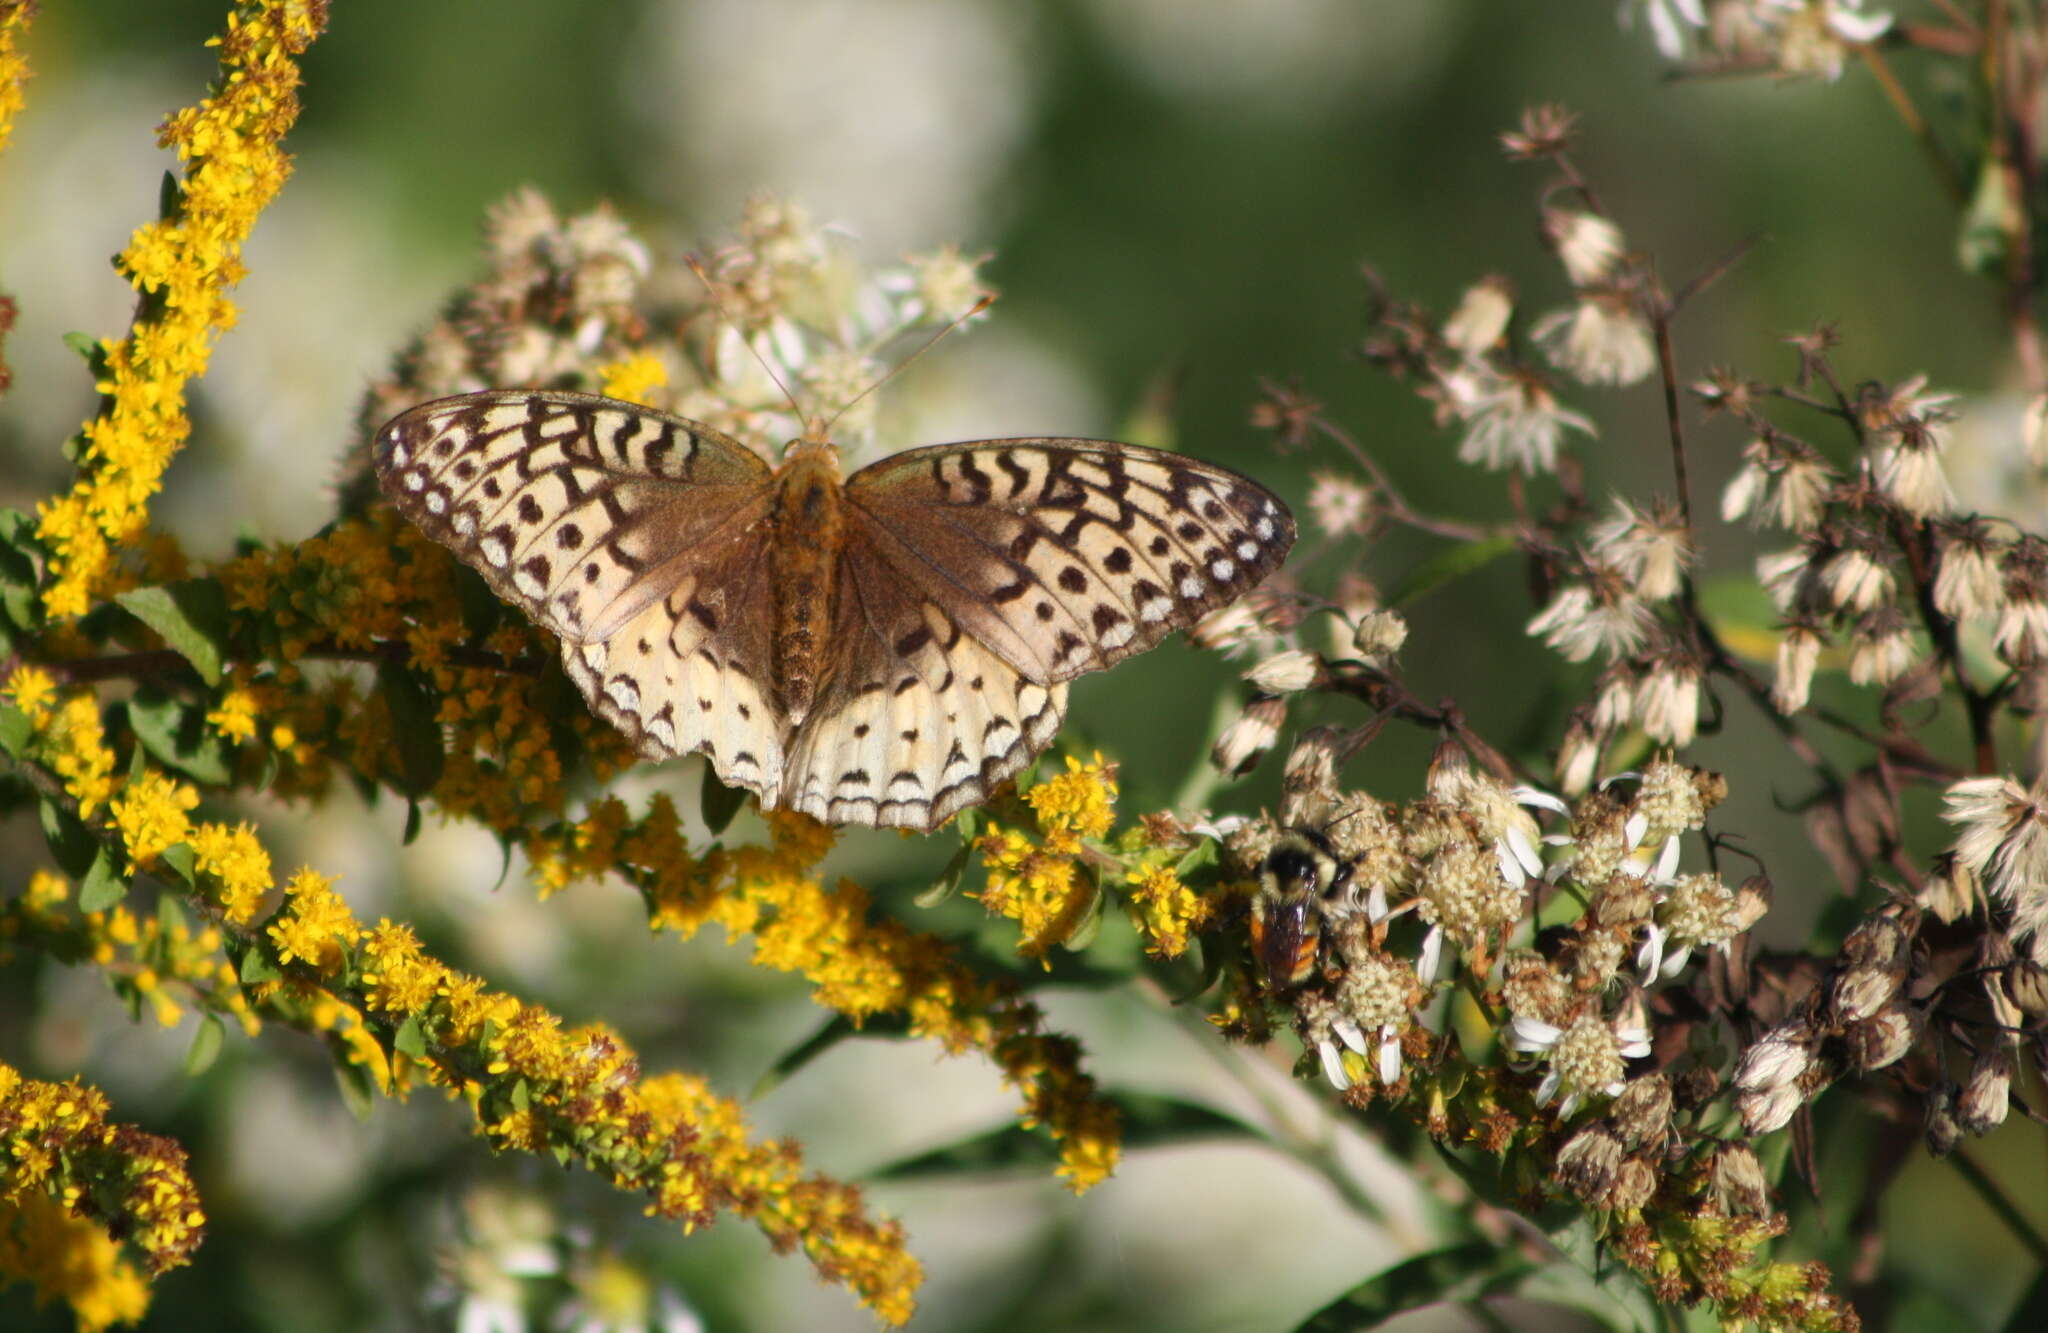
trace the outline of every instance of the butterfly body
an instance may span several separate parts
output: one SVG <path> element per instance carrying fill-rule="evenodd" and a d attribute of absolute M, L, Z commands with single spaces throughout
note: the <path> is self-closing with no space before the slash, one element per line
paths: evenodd
<path fill-rule="evenodd" d="M 841 480 L 835 451 L 801 441 L 794 443 L 775 475 L 776 499 L 766 543 L 775 602 L 774 669 L 778 700 L 790 726 L 800 725 L 813 707 L 821 672 L 829 666 L 831 634 L 844 537 Z"/>
<path fill-rule="evenodd" d="M 1181 455 L 1112 442 L 1061 438 L 981 441 L 901 451 L 841 478 L 836 454 L 820 434 L 792 443 L 778 468 L 710 426 L 589 394 L 496 390 L 430 402 L 398 415 L 377 434 L 373 454 L 381 485 L 400 512 L 479 571 L 495 591 L 559 637 L 565 670 L 597 712 L 653 759 L 703 752 L 723 781 L 828 821 L 929 829 L 986 796 L 1053 740 L 1065 711 L 1066 681 L 1135 653 L 1249 590 L 1279 565 L 1295 537 L 1293 521 L 1276 497 L 1237 473 Z"/>

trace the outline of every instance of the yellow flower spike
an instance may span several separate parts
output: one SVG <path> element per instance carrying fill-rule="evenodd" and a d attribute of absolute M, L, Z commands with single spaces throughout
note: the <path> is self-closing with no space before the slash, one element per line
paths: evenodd
<path fill-rule="evenodd" d="M 1129 895 L 1131 915 L 1140 932 L 1149 937 L 1148 951 L 1161 958 L 1177 958 L 1186 951 L 1191 933 L 1205 925 L 1213 914 L 1213 903 L 1182 883 L 1170 864 L 1142 865 L 1127 872 L 1126 880 L 1132 887 Z"/>
<path fill-rule="evenodd" d="M 21 665 L 13 671 L 0 691 L 25 714 L 31 726 L 41 728 L 48 719 L 57 695 L 56 683 L 49 673 L 38 667 Z"/>
<path fill-rule="evenodd" d="M 18 38 L 34 16 L 37 7 L 19 0 L 0 0 L 0 148 L 4 148 L 11 133 L 13 120 L 25 103 L 22 87 L 29 76 L 28 64 L 18 45 Z"/>
<path fill-rule="evenodd" d="M 300 0 L 255 0 L 230 13 L 228 35 L 220 40 L 221 80 L 214 95 L 166 120 L 159 142 L 176 150 L 185 167 L 177 215 L 138 227 L 116 264 L 139 291 L 155 294 L 124 344 L 105 344 L 106 374 L 99 388 L 109 401 L 102 416 L 86 424 L 80 475 L 68 495 L 38 505 L 39 535 L 53 552 L 45 605 L 52 617 L 79 616 L 120 581 L 112 549 L 135 543 L 147 523 L 146 505 L 160 487 L 163 472 L 189 433 L 184 397 L 186 383 L 205 372 L 213 338 L 233 325 L 234 309 L 223 293 L 241 278 L 240 250 L 258 214 L 282 184 L 290 165 L 276 144 L 297 115 L 297 57 L 325 25 L 325 6 Z M 0 30 L 0 90 L 9 86 L 13 25 Z M 0 116 L 5 116 L 6 93 L 0 91 Z"/>
<path fill-rule="evenodd" d="M 199 871 L 219 884 L 216 900 L 229 924 L 241 925 L 253 918 L 264 896 L 274 886 L 269 856 L 247 821 L 232 828 L 216 823 L 201 824 L 190 837 Z"/>

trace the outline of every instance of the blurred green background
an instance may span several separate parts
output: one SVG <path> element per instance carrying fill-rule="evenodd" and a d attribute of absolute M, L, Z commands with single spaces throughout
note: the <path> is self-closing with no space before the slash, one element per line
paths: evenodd
<path fill-rule="evenodd" d="M 1177 446 L 1256 472 L 1302 512 L 1311 473 L 1346 468 L 1334 449 L 1280 457 L 1246 423 L 1261 377 L 1298 377 L 1426 509 L 1493 519 L 1510 512 L 1497 481 L 1462 468 L 1421 402 L 1359 364 L 1364 264 L 1440 311 L 1481 274 L 1512 274 L 1530 311 L 1561 303 L 1568 289 L 1538 240 L 1533 204 L 1547 177 L 1503 161 L 1494 136 L 1531 103 L 1557 100 L 1584 114 L 1581 162 L 1634 246 L 1651 250 L 1674 287 L 1755 237 L 1760 243 L 1679 324 L 1682 373 L 1718 364 L 1789 378 L 1784 334 L 1837 320 L 1850 380 L 1926 374 L 1984 404 L 1987 439 L 2011 404 L 1995 294 L 1954 266 L 1956 210 L 1861 70 L 1837 84 L 1668 80 L 1645 31 L 1619 28 L 1614 5 L 1465 0 L 723 0 L 599 5 L 345 2 L 307 60 L 294 178 L 250 242 L 241 318 L 194 397 L 195 435 L 156 511 L 199 554 L 222 554 L 237 533 L 291 540 L 324 523 L 360 389 L 477 264 L 483 210 L 527 182 L 570 211 L 607 197 L 655 244 L 682 247 L 730 227 L 749 192 L 778 190 L 844 227 L 876 261 L 951 241 L 987 253 L 1002 298 L 989 325 L 945 345 L 890 391 L 913 402 L 916 439 L 1124 432 L 1163 391 Z M 437 1327 L 458 1313 L 422 1303 L 463 1190 L 529 1190 L 645 1266 L 718 1329 L 868 1328 L 868 1317 L 736 1223 L 684 1242 L 586 1182 L 487 1155 L 433 1096 L 353 1121 L 333 1094 L 321 1054 L 282 1030 L 230 1049 L 202 1082 L 177 1072 L 190 1033 L 131 1025 L 93 976 L 17 958 L 0 971 L 0 1057 L 44 1078 L 80 1073 L 114 1095 L 117 1115 L 187 1142 L 214 1225 L 195 1266 L 158 1284 L 152 1326 L 282 1330 Z M 1427 1182 L 1285 1077 L 1286 1053 L 1220 1055 L 1147 991 L 1057 991 L 1054 1020 L 1083 1034 L 1106 1084 L 1198 1098 L 1329 1145 L 1377 1202 L 1374 1217 L 1348 1209 L 1320 1178 L 1268 1148 L 1194 1143 L 1133 1153 L 1115 1181 L 1077 1202 L 1041 1172 L 875 1187 L 874 1200 L 906 1221 L 930 1273 L 917 1328 L 1285 1329 L 1352 1283 L 1458 1229 Z M 160 118 L 201 95 L 224 6 L 177 0 L 48 5 L 26 43 L 36 78 L 0 172 L 0 284 L 22 307 L 6 351 L 17 380 L 0 407 L 0 503 L 24 507 L 66 482 L 59 446 L 92 409 L 91 387 L 62 333 L 119 334 L 133 297 L 106 262 L 157 206 Z M 400 812 L 341 798 L 317 817 L 259 811 L 285 829 L 279 861 L 337 873 L 360 918 L 403 913 L 443 954 L 573 1018 L 610 1018 L 654 1066 L 699 1069 L 736 1096 L 821 1020 L 797 984 L 753 970 L 721 941 L 650 938 L 627 894 L 588 887 L 541 905 L 484 836 L 444 829 L 399 853 Z M 1007 1122 L 1010 1101 L 985 1067 L 874 1040 L 845 1047 L 753 1105 L 761 1131 L 798 1135 L 816 1167 L 845 1177 Z M 1512 561 L 1415 605 L 1403 667 L 1424 694 L 1457 699 L 1483 734 L 1539 763 L 1567 699 L 1532 683 L 1586 684 L 1519 631 L 1532 609 Z M 1164 806 L 1206 749 L 1233 666 L 1174 642 L 1131 667 L 1077 684 L 1068 742 L 1122 759 L 1126 812 Z M 1891 1198 L 1890 1274 L 1905 1292 L 1990 1327 L 2028 1276 L 2018 1250 L 1939 1170 L 1917 1160 Z M 1766 859 L 1780 895 L 1766 938 L 1800 944 L 1837 887 L 1786 807 L 1807 789 L 1738 698 L 1693 759 L 1729 773 L 1735 794 L 1718 821 Z M 1574 394 L 1602 431 L 1586 449 L 1593 495 L 1668 489 L 1669 465 L 1656 389 Z M 855 834 L 841 860 L 893 903 L 922 886 L 944 850 Z M 1434 738 L 1392 729 L 1347 774 L 1390 799 L 1414 794 Z M 2042 508 L 1961 431 L 1952 462 L 1960 491 L 2041 527 Z M 2016 1122 L 1983 1151 L 2036 1211 L 2048 1189 L 2036 1128 Z M 1742 440 L 1713 425 L 1695 433 L 1695 505 L 1708 512 Z M 1362 568 L 1386 588 L 1435 548 L 1398 533 L 1373 548 Z M 1713 524 L 1704 537 L 1709 574 L 1746 575 L 1754 537 Z M 1853 1198 L 1858 1122 L 1837 1107 L 1821 1155 Z M 16 891 L 36 863 L 32 829 L 1 833 L 0 892 Z M 18 1289 L 0 1292 L 0 1328 L 63 1327 Z M 1798 1254 L 1829 1258 L 1847 1202 L 1801 1230 Z M 1227 809 L 1271 802 L 1270 771 L 1219 797 Z M 1907 62 L 1907 79 L 1934 99 L 1955 92 Z M 694 786 L 688 764 L 633 781 Z M 1341 562 L 1326 553 L 1308 574 L 1325 588 Z"/>

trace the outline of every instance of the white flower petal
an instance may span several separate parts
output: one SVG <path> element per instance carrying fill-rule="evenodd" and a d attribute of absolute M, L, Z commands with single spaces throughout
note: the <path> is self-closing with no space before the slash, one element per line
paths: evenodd
<path fill-rule="evenodd" d="M 1336 1044 L 1326 1040 L 1318 1043 L 1318 1051 L 1325 1076 L 1338 1090 L 1342 1091 L 1350 1089 L 1351 1082 L 1344 1069 L 1340 1051 Z"/>
<path fill-rule="evenodd" d="M 1383 1026 L 1378 1061 L 1378 1075 L 1383 1086 L 1391 1086 L 1400 1080 L 1402 1067 L 1402 1054 L 1400 1041 L 1393 1025 Z"/>
<path fill-rule="evenodd" d="M 1343 1040 L 1344 1044 L 1361 1055 L 1368 1054 L 1369 1048 L 1364 1033 L 1357 1023 L 1348 1018 L 1341 1018 L 1332 1022 L 1331 1026 L 1333 1033 Z"/>
<path fill-rule="evenodd" d="M 1533 1017 L 1518 1015 L 1511 1020 L 1509 1042 L 1511 1048 L 1525 1051 L 1544 1050 L 1554 1046 L 1563 1034 L 1563 1029 Z"/>
<path fill-rule="evenodd" d="M 1425 986 L 1433 985 L 1437 976 L 1442 954 L 1443 932 L 1441 927 L 1432 927 L 1425 938 L 1417 964 L 1418 977 Z"/>

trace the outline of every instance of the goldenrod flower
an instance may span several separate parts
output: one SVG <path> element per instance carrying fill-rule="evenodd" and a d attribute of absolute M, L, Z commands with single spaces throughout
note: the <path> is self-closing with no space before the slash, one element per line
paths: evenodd
<path fill-rule="evenodd" d="M 110 804 L 110 824 L 121 833 L 131 870 L 152 864 L 170 846 L 189 841 L 193 830 L 187 813 L 197 806 L 199 797 L 195 789 L 172 779 L 156 769 L 148 769 L 131 781 Z"/>

